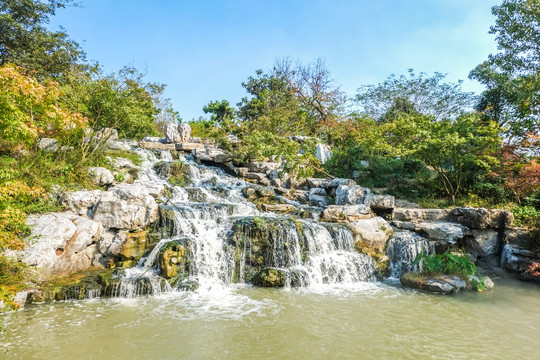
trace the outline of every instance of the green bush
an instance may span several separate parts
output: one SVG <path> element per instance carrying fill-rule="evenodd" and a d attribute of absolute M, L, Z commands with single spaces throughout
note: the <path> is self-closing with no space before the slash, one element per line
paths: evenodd
<path fill-rule="evenodd" d="M 448 251 L 442 254 L 436 254 L 428 255 L 424 252 L 417 255 L 412 264 L 414 266 L 421 266 L 422 272 L 428 275 L 457 275 L 466 278 L 470 275 L 476 275 L 476 265 L 468 259 L 464 254 L 456 254 Z"/>

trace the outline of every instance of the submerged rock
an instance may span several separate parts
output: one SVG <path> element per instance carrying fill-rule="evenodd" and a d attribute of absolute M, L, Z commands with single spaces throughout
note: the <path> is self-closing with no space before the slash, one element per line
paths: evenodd
<path fill-rule="evenodd" d="M 287 273 L 285 270 L 273 268 L 265 268 L 255 275 L 251 282 L 253 285 L 263 287 L 285 287 L 287 278 Z"/>

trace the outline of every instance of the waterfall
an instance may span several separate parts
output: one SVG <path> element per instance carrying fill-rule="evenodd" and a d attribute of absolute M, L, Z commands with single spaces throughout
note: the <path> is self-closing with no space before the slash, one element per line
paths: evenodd
<path fill-rule="evenodd" d="M 420 270 L 416 267 L 413 267 L 412 263 L 418 254 L 425 252 L 426 254 L 430 254 L 434 253 L 434 246 L 432 242 L 413 232 L 406 230 L 401 230 L 403 231 L 396 232 L 393 237 L 389 240 L 387 248 L 387 255 L 390 261 L 391 271 L 391 277 L 398 278 L 406 272 Z"/>
<path fill-rule="evenodd" d="M 274 268 L 286 274 L 286 286 L 316 286 L 322 284 L 347 284 L 373 280 L 376 269 L 375 262 L 368 256 L 357 252 L 354 248 L 354 239 L 349 229 L 341 225 L 320 223 L 315 220 L 294 220 L 288 216 L 262 213 L 242 195 L 241 190 L 248 185 L 245 181 L 229 175 L 220 169 L 196 164 L 189 156 L 182 158 L 189 181 L 187 186 L 175 186 L 168 181 L 165 171 L 154 171 L 154 163 L 173 161 L 170 153 L 160 155 L 159 160 L 152 151 L 139 150 L 144 159 L 140 179 L 162 183 L 173 196 L 162 199 L 174 215 L 172 219 L 167 218 L 167 238 L 163 239 L 132 268 L 124 271 L 116 277 L 110 286 L 107 295 L 115 297 L 130 297 L 147 294 L 157 294 L 175 289 L 183 289 L 187 283 L 197 283 L 201 290 L 228 286 L 233 283 L 247 283 L 265 268 Z M 172 245 L 175 264 L 187 267 L 173 273 L 168 282 L 163 276 L 163 265 L 159 260 Z"/>

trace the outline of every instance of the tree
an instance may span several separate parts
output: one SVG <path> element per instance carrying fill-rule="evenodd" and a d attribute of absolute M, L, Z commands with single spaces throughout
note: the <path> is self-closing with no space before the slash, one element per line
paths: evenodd
<path fill-rule="evenodd" d="M 70 39 L 64 31 L 51 32 L 43 26 L 49 22 L 49 16 L 54 15 L 57 9 L 62 8 L 73 2 L 70 0 L 51 0 L 47 1 L 31 0 L 1 0 L 0 5 L 0 66 L 9 63 L 13 63 L 23 68 L 36 71 L 38 77 L 57 76 L 64 72 L 84 57 L 84 53 L 76 42 Z"/>
<path fill-rule="evenodd" d="M 42 83 L 33 78 L 22 73 L 21 69 L 11 65 L 0 67 L 0 153 L 9 153 L 18 148 L 30 147 L 38 137 L 61 137 L 78 128 L 83 128 L 88 120 L 78 113 L 66 111 L 59 102 L 60 92 L 57 83 L 50 81 Z"/>
<path fill-rule="evenodd" d="M 497 17 L 495 25 L 490 28 L 490 33 L 496 35 L 496 39 L 500 52 L 489 55 L 488 59 L 471 71 L 469 77 L 477 80 L 486 86 L 487 90 L 482 95 L 477 109 L 485 112 L 486 116 L 507 127 L 507 133 L 512 136 L 521 137 L 526 133 L 540 131 L 540 3 L 535 0 L 506 0 L 500 5 L 492 8 L 492 13 Z"/>
<path fill-rule="evenodd" d="M 62 89 L 64 93 L 63 101 L 67 108 L 81 113 L 88 118 L 90 127 L 94 129 L 111 128 L 116 128 L 122 136 L 138 139 L 148 135 L 157 134 L 155 122 L 158 112 L 153 101 L 164 89 L 163 85 L 143 82 L 144 75 L 132 67 L 125 67 L 118 72 L 107 75 L 103 74 L 100 68 L 96 65 L 88 70 L 84 67 L 74 68 L 66 75 Z"/>
<path fill-rule="evenodd" d="M 251 97 L 245 97 L 238 105 L 239 109 L 238 114 L 242 126 L 248 133 L 254 130 L 271 132 L 276 136 L 301 135 L 312 135 L 314 131 L 314 121 L 309 116 L 296 96 L 294 91 L 284 78 L 274 73 L 270 74 L 265 74 L 262 70 L 258 70 L 255 77 L 249 77 L 247 82 L 241 83 Z"/>
<path fill-rule="evenodd" d="M 421 160 L 436 172 L 446 195 L 454 201 L 456 197 L 466 191 L 468 185 L 473 185 L 479 174 L 489 172 L 497 160 L 491 154 L 500 147 L 499 129 L 497 123 L 484 121 L 476 114 L 470 113 L 462 115 L 455 120 L 445 119 L 437 121 L 432 117 L 423 115 L 417 116 L 404 115 L 381 127 L 381 138 L 378 145 L 390 155 L 394 156 L 415 158 Z"/>
<path fill-rule="evenodd" d="M 363 113 L 380 122 L 390 121 L 397 113 L 402 112 L 409 114 L 416 113 L 433 116 L 437 121 L 446 118 L 454 119 L 474 105 L 474 93 L 464 92 L 461 88 L 462 80 L 455 83 L 444 82 L 446 75 L 436 72 L 432 77 L 422 72 L 418 76 L 410 68 L 408 76 L 402 75 L 398 77 L 392 73 L 384 82 L 377 85 L 364 85 L 357 90 L 356 101 L 363 108 Z"/>
<path fill-rule="evenodd" d="M 274 74 L 284 80 L 293 91 L 310 117 L 314 119 L 317 125 L 334 118 L 338 118 L 343 109 L 342 108 L 346 100 L 346 96 L 335 86 L 328 67 L 324 60 L 319 58 L 312 63 L 305 65 L 299 62 L 293 64 L 291 58 L 285 58 L 277 61 L 274 67 Z"/>
<path fill-rule="evenodd" d="M 211 126 L 217 125 L 221 126 L 225 130 L 229 130 L 232 126 L 234 121 L 235 115 L 235 109 L 231 106 L 227 100 L 222 100 L 221 102 L 217 101 L 214 102 L 212 101 L 203 108 L 204 114 L 211 114 L 211 117 L 208 123 Z"/>

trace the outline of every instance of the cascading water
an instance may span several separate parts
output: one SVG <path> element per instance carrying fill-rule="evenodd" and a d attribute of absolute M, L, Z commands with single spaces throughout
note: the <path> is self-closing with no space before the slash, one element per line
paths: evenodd
<path fill-rule="evenodd" d="M 391 271 L 391 277 L 396 278 L 400 278 L 405 272 L 420 270 L 412 265 L 413 262 L 417 255 L 423 252 L 430 254 L 434 253 L 434 246 L 432 242 L 413 232 L 406 230 L 401 230 L 403 231 L 396 232 L 393 237 L 389 240 L 387 250 L 387 255 L 390 261 Z"/>
<path fill-rule="evenodd" d="M 343 284 L 356 283 L 373 279 L 377 267 L 371 257 L 355 252 L 353 235 L 346 227 L 336 224 L 325 224 L 309 220 L 293 220 L 285 216 L 261 213 L 242 195 L 241 190 L 248 185 L 245 181 L 228 175 L 221 169 L 195 164 L 190 157 L 179 159 L 186 165 L 191 184 L 184 187 L 171 185 L 166 179 L 166 174 L 153 170 L 156 162 L 171 161 L 170 153 L 162 152 L 158 160 L 152 151 L 138 150 L 145 159 L 138 181 L 154 182 L 164 185 L 173 195 L 164 200 L 174 213 L 169 238 L 161 240 L 148 255 L 142 258 L 136 267 L 126 270 L 109 292 L 112 297 L 131 297 L 144 293 L 155 294 L 180 288 L 187 282 L 197 282 L 200 290 L 207 290 L 213 287 L 226 287 L 232 283 L 244 283 L 250 281 L 257 272 L 268 267 L 283 270 L 287 275 L 287 285 L 298 286 L 314 286 L 322 284 Z M 161 277 L 159 258 L 170 244 L 176 244 L 179 239 L 184 239 L 181 248 L 189 253 L 187 276 L 172 287 Z"/>

